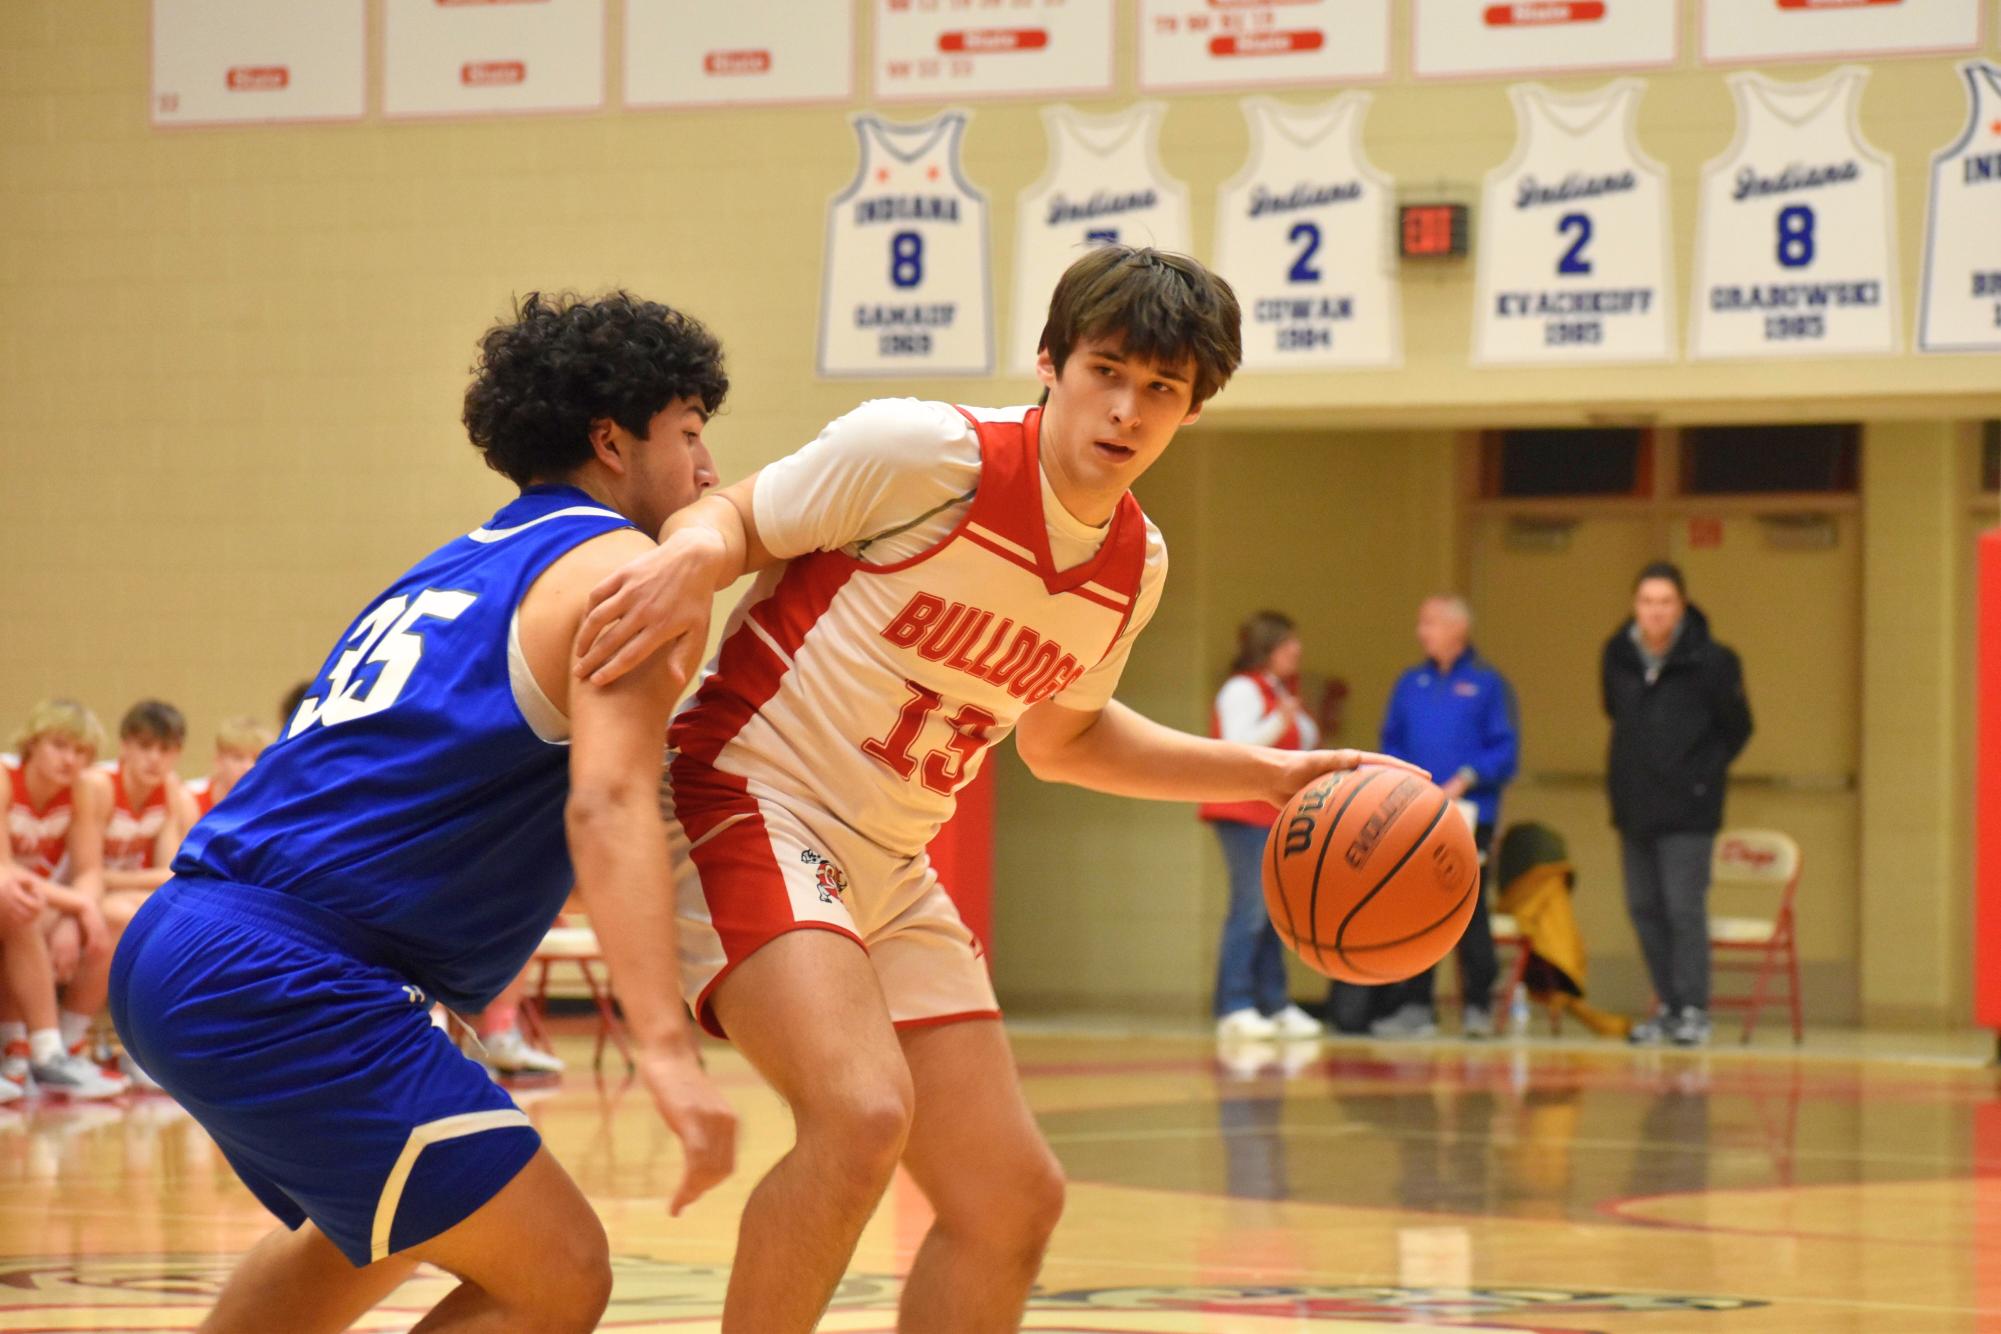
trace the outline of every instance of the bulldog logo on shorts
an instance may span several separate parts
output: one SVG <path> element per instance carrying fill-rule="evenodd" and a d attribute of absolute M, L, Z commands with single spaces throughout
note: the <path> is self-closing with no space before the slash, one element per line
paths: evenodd
<path fill-rule="evenodd" d="M 830 904 L 838 902 L 848 889 L 848 881 L 843 871 L 822 855 L 811 849 L 803 849 L 801 855 L 801 862 L 816 866 L 816 887 L 822 902 Z"/>

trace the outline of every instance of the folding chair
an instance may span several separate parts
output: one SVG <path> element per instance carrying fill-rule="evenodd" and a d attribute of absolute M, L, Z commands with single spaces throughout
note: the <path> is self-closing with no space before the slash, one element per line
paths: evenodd
<path fill-rule="evenodd" d="M 523 1020 L 530 1038 L 546 1050 L 549 1044 L 544 1018 L 547 1014 L 551 968 L 560 962 L 575 965 L 597 1012 L 598 1021 L 592 1068 L 600 1069 L 607 1041 L 614 1045 L 630 1070 L 636 1065 L 614 1005 L 608 971 L 595 930 L 588 924 L 570 924 L 562 918 L 549 930 L 530 961 L 535 974 L 529 986 L 528 1003 L 523 1006 Z"/>
<path fill-rule="evenodd" d="M 1743 1009 L 1746 1013 L 1741 1041 L 1748 1043 L 1762 1008 L 1783 1002 L 1789 1007 L 1794 1043 L 1802 1041 L 1803 1028 L 1796 931 L 1795 898 L 1803 860 L 1799 845 L 1787 835 L 1771 830 L 1733 829 L 1718 835 L 1712 862 L 1712 889 L 1749 889 L 1776 895 L 1776 907 L 1772 917 L 1712 916 L 1709 924 L 1713 968 L 1720 973 L 1756 972 L 1749 994 L 1711 997 L 1711 1009 Z M 1769 994 L 1774 979 L 1782 974 L 1786 985 L 1783 997 Z"/>

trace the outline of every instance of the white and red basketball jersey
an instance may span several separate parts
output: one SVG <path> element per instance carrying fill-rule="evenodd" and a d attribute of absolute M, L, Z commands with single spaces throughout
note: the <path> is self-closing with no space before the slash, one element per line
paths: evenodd
<path fill-rule="evenodd" d="M 203 775 L 186 782 L 186 789 L 195 802 L 198 818 L 207 814 L 212 810 L 218 799 L 213 790 L 213 781 L 211 775 Z"/>
<path fill-rule="evenodd" d="M 1149 526 L 1135 499 L 1125 495 L 1094 557 L 1060 571 L 1052 559 L 1038 446 L 1039 408 L 961 412 L 978 436 L 977 488 L 954 529 L 928 548 L 895 563 L 870 564 L 842 550 L 812 550 L 764 573 L 733 613 L 716 660 L 670 731 L 675 810 L 692 841 L 738 819 L 757 818 L 754 797 L 807 802 L 894 854 L 917 857 L 954 809 L 956 795 L 1027 708 L 1062 691 L 1110 655 L 1134 616 L 1148 562 Z"/>
<path fill-rule="evenodd" d="M 142 802 L 134 802 L 119 767 L 115 762 L 104 767 L 112 782 L 113 800 L 104 835 L 103 863 L 106 871 L 133 871 L 153 868 L 156 839 L 168 820 L 167 785 L 163 782 Z"/>
<path fill-rule="evenodd" d="M 13 860 L 20 868 L 45 879 L 61 881 L 68 869 L 68 838 L 73 816 L 72 790 L 66 787 L 58 791 L 42 808 L 34 806 L 30 797 L 27 778 L 23 767 L 7 766 L 6 775 L 11 787 L 11 803 L 8 810 L 8 832 Z"/>

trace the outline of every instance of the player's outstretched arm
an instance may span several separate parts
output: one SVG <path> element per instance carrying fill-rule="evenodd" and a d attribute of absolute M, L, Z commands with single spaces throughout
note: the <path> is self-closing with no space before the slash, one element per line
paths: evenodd
<path fill-rule="evenodd" d="M 577 547 L 543 574 L 521 606 L 522 645 L 539 682 L 571 720 L 570 793 L 564 816 L 579 891 L 592 919 L 635 1043 L 640 1069 L 664 1119 L 684 1144 L 684 1175 L 670 1206 L 675 1213 L 726 1177 L 733 1168 L 736 1115 L 700 1066 L 697 1041 L 681 998 L 672 883 L 659 795 L 667 720 L 688 677 L 677 653 L 656 654 L 610 685 L 568 678 L 575 626 L 582 618 L 590 589 L 615 568 L 647 549 L 648 539 L 628 530 Z"/>
<path fill-rule="evenodd" d="M 744 575 L 777 563 L 759 540 L 752 507 L 757 474 L 751 476 L 706 495 L 672 515 L 663 528 L 659 546 L 615 570 L 591 591 L 591 607 L 577 630 L 575 673 L 603 685 L 611 685 L 661 649 L 680 656 L 691 670 L 705 644 L 713 596 Z"/>
<path fill-rule="evenodd" d="M 1021 758 L 1038 778 L 1072 784 L 1115 795 L 1178 801 L 1262 801 L 1281 806 L 1302 787 L 1322 774 L 1377 763 L 1422 773 L 1416 766 L 1376 753 L 1352 750 L 1291 751 L 1198 737 L 1158 724 L 1114 700 L 1097 712 L 1078 711 L 1046 701 L 1023 713 L 1014 735 Z"/>

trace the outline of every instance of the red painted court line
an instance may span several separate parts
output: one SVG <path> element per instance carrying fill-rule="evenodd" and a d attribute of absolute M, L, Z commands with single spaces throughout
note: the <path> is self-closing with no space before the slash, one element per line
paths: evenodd
<path fill-rule="evenodd" d="M 1728 1188 L 1619 1197 L 1599 1203 L 1594 1208 L 1598 1214 L 1619 1223 L 1647 1228 L 1727 1235 L 1841 1243 L 1871 1247 L 1919 1247 L 1935 1253 L 1948 1247 L 1936 1239 L 1913 1239 L 1775 1228 L 1755 1228 L 1651 1218 L 1626 1212 L 1628 1208 L 1652 1202 L 1685 1199 L 1713 1199 L 1785 1191 L 1804 1195 L 1816 1187 Z M 1982 1244 L 1979 1232 L 1962 1240 L 1964 1244 L 1956 1248 L 1959 1252 L 2001 1252 L 2001 1237 L 1992 1244 Z M 1911 1184 L 1976 1180 L 1972 1177 L 1961 1178 L 1948 1177 L 1932 1179 L 1916 1178 L 1905 1181 L 1876 1181 L 1848 1183 L 1853 1186 Z"/>

